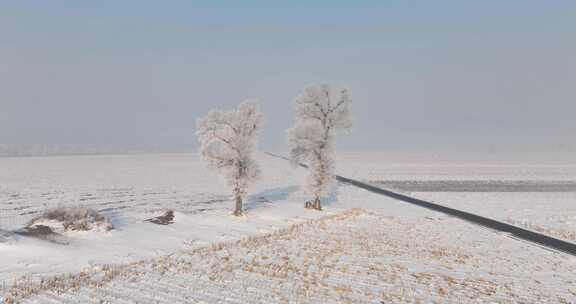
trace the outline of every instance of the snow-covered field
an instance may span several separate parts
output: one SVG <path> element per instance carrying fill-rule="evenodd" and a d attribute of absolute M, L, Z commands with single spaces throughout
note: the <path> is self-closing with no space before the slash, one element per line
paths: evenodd
<path fill-rule="evenodd" d="M 354 165 L 341 168 L 342 175 L 370 182 L 375 185 L 407 194 L 411 196 L 461 210 L 496 219 L 572 242 L 576 242 L 576 157 L 565 155 L 540 156 L 509 155 L 492 159 L 477 160 L 473 157 L 421 155 L 390 155 L 378 152 L 346 153 L 340 156 L 341 162 Z"/>
<path fill-rule="evenodd" d="M 500 193 L 475 193 L 457 192 L 455 193 L 411 193 L 416 197 L 436 202 L 446 206 L 492 218 L 571 242 L 576 243 L 576 192 L 554 193 L 541 192 L 527 193 L 508 192 Z"/>
<path fill-rule="evenodd" d="M 306 198 L 299 191 L 299 180 L 305 172 L 291 169 L 286 163 L 262 156 L 265 177 L 253 191 L 246 205 L 250 216 L 238 219 L 230 216 L 232 204 L 230 196 L 218 176 L 208 171 L 195 155 L 170 155 L 101 156 L 52 157 L 44 158 L 0 158 L 0 191 L 0 227 L 5 230 L 14 230 L 22 227 L 30 220 L 48 207 L 78 205 L 89 206 L 109 216 L 116 229 L 107 233 L 98 234 L 82 232 L 71 232 L 67 237 L 68 246 L 21 238 L 0 244 L 2 259 L 0 263 L 0 280 L 10 279 L 29 273 L 45 275 L 78 270 L 87 265 L 105 263 L 121 263 L 168 254 L 182 248 L 202 246 L 212 242 L 238 239 L 251 234 L 266 232 L 319 214 L 302 212 L 301 207 Z M 167 226 L 157 226 L 144 221 L 165 209 L 172 209 L 176 213 L 175 224 Z"/>
<path fill-rule="evenodd" d="M 196 301 L 240 303 L 301 302 L 328 302 L 375 303 L 433 301 L 442 302 L 472 302 L 571 303 L 576 297 L 576 259 L 507 237 L 452 218 L 342 184 L 327 201 L 323 212 L 305 210 L 302 205 L 308 198 L 299 186 L 305 169 L 292 169 L 288 163 L 265 155 L 259 155 L 264 177 L 247 202 L 248 216 L 240 218 L 231 217 L 232 200 L 217 176 L 207 170 L 194 154 L 155 155 L 91 156 L 0 159 L 0 227 L 5 230 L 17 229 L 46 207 L 61 205 L 85 205 L 101 211 L 110 217 L 116 229 L 102 233 L 70 232 L 65 235 L 66 245 L 9 235 L 0 239 L 0 279 L 10 282 L 19 278 L 33 285 L 37 278 L 67 273 L 76 274 L 78 285 L 55 284 L 65 294 L 59 295 L 46 286 L 28 301 L 35 303 L 109 301 L 113 303 L 187 303 Z M 340 154 L 338 174 L 367 181 L 400 180 L 576 180 L 576 166 L 572 164 L 453 164 L 426 162 L 397 162 L 375 153 Z M 545 228 L 557 236 L 560 231 L 574 231 L 576 215 L 575 193 L 450 193 L 418 192 L 414 196 L 493 217 Z M 143 221 L 164 209 L 173 209 L 176 213 L 175 223 L 165 227 Z"/>
<path fill-rule="evenodd" d="M 464 180 L 489 181 L 555 181 L 576 182 L 576 156 L 572 153 L 531 153 L 522 151 L 517 153 L 503 153 L 485 154 L 481 152 L 473 152 L 459 154 L 454 152 L 450 153 L 429 152 L 409 153 L 394 151 L 362 151 L 360 152 L 344 152 L 339 155 L 338 160 L 345 165 L 338 167 L 338 174 L 351 178 L 362 180 L 383 180 L 408 181 L 412 180 L 425 181 L 441 181 L 445 180 L 460 181 Z"/>

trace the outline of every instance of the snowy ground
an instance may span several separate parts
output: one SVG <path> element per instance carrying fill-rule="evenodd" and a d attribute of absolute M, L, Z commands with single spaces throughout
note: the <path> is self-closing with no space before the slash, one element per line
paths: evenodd
<path fill-rule="evenodd" d="M 107 274 L 115 279 L 102 289 L 86 283 L 79 293 L 64 288 L 64 297 L 46 291 L 30 301 L 43 304 L 50 299 L 74 303 L 92 298 L 132 303 L 184 303 L 192 299 L 208 302 L 364 302 L 368 303 L 433 301 L 446 302 L 494 301 L 499 302 L 568 303 L 576 298 L 576 260 L 436 213 L 343 185 L 327 200 L 325 212 L 305 211 L 302 206 L 307 197 L 300 189 L 299 182 L 306 172 L 302 169 L 294 170 L 285 162 L 262 155 L 263 179 L 248 202 L 248 216 L 240 219 L 229 216 L 232 203 L 217 177 L 205 169 L 194 155 L 101 156 L 0 159 L 0 227 L 7 230 L 18 228 L 46 206 L 80 204 L 100 210 L 111 217 L 117 229 L 104 233 L 73 233 L 66 235 L 68 246 L 12 236 L 0 238 L 0 279 L 11 281 L 23 275 L 52 276 L 61 273 L 85 273 L 93 279 Z M 339 174 L 367 181 L 396 180 L 469 180 L 477 178 L 488 180 L 576 180 L 576 169 L 570 165 L 513 165 L 509 171 L 501 166 L 472 165 L 404 164 L 387 162 L 382 155 L 341 155 Z M 448 205 L 499 218 L 529 222 L 556 231 L 574 229 L 574 193 L 448 193 L 422 192 L 413 195 Z M 168 226 L 158 226 L 143 221 L 166 207 L 176 210 L 176 223 Z M 119 271 L 111 273 L 103 264 L 115 264 Z M 336 217 L 307 222 L 328 215 Z M 256 234 L 261 238 L 245 239 Z M 363 210 L 350 212 L 351 207 Z"/>
<path fill-rule="evenodd" d="M 59 292 L 45 291 L 26 302 L 35 303 L 111 302 L 116 303 L 194 303 L 198 302 L 259 303 L 377 303 L 433 301 L 438 303 L 487 302 L 512 303 L 569 303 L 576 295 L 574 291 L 576 263 L 562 255 L 552 254 L 542 249 L 506 238 L 451 218 L 396 217 L 383 210 L 354 210 L 295 226 L 268 235 L 227 243 L 201 250 L 181 251 L 174 255 L 116 269 L 115 278 L 101 288 L 95 288 L 105 271 L 97 271 L 83 277 L 56 282 Z M 454 224 L 460 229 L 443 229 Z M 80 282 L 80 289 L 74 287 L 74 282 Z"/>
<path fill-rule="evenodd" d="M 338 160 L 346 165 L 338 167 L 338 173 L 346 177 L 360 180 L 391 181 L 443 181 L 447 180 L 456 181 L 553 181 L 576 182 L 576 155 L 566 153 L 531 153 L 523 151 L 513 154 L 486 154 L 478 152 L 457 154 L 453 153 L 424 152 L 414 153 L 366 151 L 359 152 L 346 152 L 339 154 Z"/>
<path fill-rule="evenodd" d="M 306 198 L 299 191 L 298 181 L 305 172 L 292 169 L 285 163 L 262 156 L 265 178 L 254 190 L 246 205 L 250 216 L 239 219 L 229 216 L 232 203 L 219 178 L 206 170 L 204 165 L 194 155 L 140 155 L 136 156 L 97 156 L 30 158 L 0 158 L 0 166 L 3 170 L 0 174 L 0 227 L 5 230 L 13 230 L 22 227 L 32 218 L 47 207 L 77 205 L 89 206 L 109 216 L 116 228 L 112 231 L 100 234 L 77 232 L 67 235 L 68 247 L 33 239 L 19 238 L 1 243 L 0 280 L 12 279 L 28 273 L 45 275 L 79 270 L 88 265 L 106 263 L 121 263 L 168 254 L 184 247 L 196 247 L 219 241 L 238 239 L 251 234 L 266 232 L 319 214 L 303 212 L 301 207 Z M 158 226 L 144 221 L 164 209 L 171 209 L 176 211 L 175 225 Z"/>
<path fill-rule="evenodd" d="M 478 160 L 473 155 L 469 157 L 445 155 L 390 155 L 377 152 L 365 153 L 345 153 L 340 156 L 342 162 L 355 165 L 341 168 L 342 175 L 366 181 L 378 186 L 404 193 L 411 196 L 461 210 L 492 218 L 569 241 L 576 242 L 576 158 L 564 155 L 547 156 L 533 155 L 509 155 Z"/>
<path fill-rule="evenodd" d="M 539 232 L 571 242 L 576 243 L 576 192 L 558 193 L 509 193 L 413 193 L 412 195 L 419 198 L 433 201 L 454 208 L 503 221 L 520 227 Z"/>

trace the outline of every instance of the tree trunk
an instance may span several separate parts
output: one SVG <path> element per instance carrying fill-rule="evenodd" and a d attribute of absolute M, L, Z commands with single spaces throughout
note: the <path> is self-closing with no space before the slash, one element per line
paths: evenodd
<path fill-rule="evenodd" d="M 318 197 L 317 197 L 314 202 L 314 209 L 322 211 L 320 210 L 322 210 L 320 198 Z"/>
<path fill-rule="evenodd" d="M 239 216 L 243 215 L 242 201 L 242 197 L 239 195 L 235 195 L 235 209 L 234 214 L 235 216 Z"/>
<path fill-rule="evenodd" d="M 319 197 L 317 197 L 312 201 L 307 201 L 305 204 L 305 208 L 309 209 L 313 209 L 321 211 L 322 210 L 321 206 L 321 202 Z"/>

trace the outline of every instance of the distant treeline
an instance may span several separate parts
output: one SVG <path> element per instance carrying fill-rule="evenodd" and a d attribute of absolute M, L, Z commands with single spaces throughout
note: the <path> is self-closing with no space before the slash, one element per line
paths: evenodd
<path fill-rule="evenodd" d="M 172 152 L 176 151 L 165 151 L 159 148 L 149 146 L 127 147 L 121 147 L 110 145 L 96 145 L 74 144 L 0 144 L 0 157 L 13 157 L 36 156 L 74 155 L 86 155 L 109 154 L 120 154 L 143 153 Z"/>

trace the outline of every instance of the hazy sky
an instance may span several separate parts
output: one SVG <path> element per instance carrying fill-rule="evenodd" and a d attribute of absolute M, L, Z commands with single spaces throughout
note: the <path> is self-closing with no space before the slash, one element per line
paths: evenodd
<path fill-rule="evenodd" d="M 576 1 L 549 0 L 429 1 L 141 1 L 50 1 L 2 0 L 0 6 L 0 143 L 159 144 L 170 148 L 195 145 L 194 120 L 212 108 L 230 108 L 246 97 L 259 97 L 267 117 L 262 146 L 269 148 L 283 147 L 286 130 L 292 122 L 292 100 L 306 84 L 325 80 L 347 85 L 352 89 L 357 126 L 353 134 L 342 138 L 341 145 L 347 148 L 395 148 L 539 145 L 576 144 Z"/>

